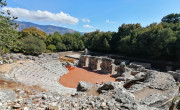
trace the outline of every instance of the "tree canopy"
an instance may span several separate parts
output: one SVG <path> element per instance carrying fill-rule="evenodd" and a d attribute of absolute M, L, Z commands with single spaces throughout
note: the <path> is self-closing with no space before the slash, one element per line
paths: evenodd
<path fill-rule="evenodd" d="M 118 28 L 118 32 L 103 32 L 97 31 L 99 30 L 89 33 L 85 33 L 84 35 L 86 48 L 87 48 L 93 51 L 100 52 L 108 52 L 122 54 L 130 56 L 143 57 L 147 58 L 160 59 L 167 59 L 176 61 L 180 60 L 180 25 L 179 18 L 180 20 L 179 14 L 170 14 L 162 18 L 162 23 L 153 23 L 145 27 L 142 27 L 139 23 L 135 24 L 123 24 Z"/>
<path fill-rule="evenodd" d="M 18 46 L 17 46 L 19 43 L 18 38 L 18 34 L 16 30 L 15 32 L 15 28 L 18 26 L 14 23 L 13 24 L 14 19 L 17 19 L 17 17 L 11 16 L 10 12 L 8 9 L 7 12 L 8 13 L 0 12 L 0 52 L 1 54 L 12 51 L 16 51 L 18 50 Z M 6 1 L 2 0 L 0 0 L 0 6 L 2 7 L 6 5 Z"/>
<path fill-rule="evenodd" d="M 175 13 L 177 14 L 175 14 L 173 13 L 168 15 L 164 17 L 163 17 L 161 21 L 163 22 L 172 23 L 180 23 L 180 14 Z"/>
<path fill-rule="evenodd" d="M 29 27 L 31 28 L 24 28 L 26 29 L 22 30 L 21 35 L 22 33 L 22 37 L 29 36 L 38 37 L 40 39 L 45 40 L 47 36 L 46 33 L 34 27 Z"/>

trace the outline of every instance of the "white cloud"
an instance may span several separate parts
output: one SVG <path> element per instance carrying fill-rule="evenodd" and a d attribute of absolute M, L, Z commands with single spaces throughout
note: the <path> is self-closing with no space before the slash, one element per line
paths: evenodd
<path fill-rule="evenodd" d="M 93 28 L 93 26 L 89 25 L 83 25 L 83 27 L 88 28 Z"/>
<path fill-rule="evenodd" d="M 36 10 L 38 11 L 30 11 L 26 9 L 19 8 L 3 7 L 2 9 L 3 11 L 10 10 L 11 14 L 20 18 L 24 18 L 29 20 L 38 21 L 45 21 L 56 22 L 66 24 L 77 24 L 79 20 L 78 19 L 78 18 L 73 17 L 68 14 L 64 13 L 61 11 L 60 13 L 56 13 L 56 14 L 46 11 Z"/>
<path fill-rule="evenodd" d="M 111 21 L 107 20 L 106 19 L 106 23 L 109 23 Z"/>
<path fill-rule="evenodd" d="M 88 19 L 82 19 L 82 22 L 88 22 L 89 24 L 90 20 Z"/>
<path fill-rule="evenodd" d="M 112 23 L 112 24 L 117 22 L 114 21 L 106 20 L 106 23 Z"/>

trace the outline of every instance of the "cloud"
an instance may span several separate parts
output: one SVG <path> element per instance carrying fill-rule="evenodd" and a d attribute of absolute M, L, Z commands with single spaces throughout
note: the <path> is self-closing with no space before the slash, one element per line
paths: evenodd
<path fill-rule="evenodd" d="M 117 22 L 114 21 L 106 20 L 106 23 L 112 23 L 112 24 Z"/>
<path fill-rule="evenodd" d="M 82 19 L 82 22 L 88 22 L 89 24 L 90 20 L 88 19 Z"/>
<path fill-rule="evenodd" d="M 83 25 L 83 27 L 88 28 L 93 28 L 93 26 L 89 25 Z"/>
<path fill-rule="evenodd" d="M 78 19 L 78 18 L 73 17 L 68 14 L 65 13 L 61 11 L 60 13 L 56 13 L 56 14 L 46 11 L 36 10 L 38 11 L 30 11 L 26 9 L 19 8 L 3 7 L 2 9 L 3 11 L 10 10 L 11 14 L 20 18 L 23 18 L 34 21 L 45 21 L 56 22 L 66 24 L 77 24 L 79 20 Z"/>

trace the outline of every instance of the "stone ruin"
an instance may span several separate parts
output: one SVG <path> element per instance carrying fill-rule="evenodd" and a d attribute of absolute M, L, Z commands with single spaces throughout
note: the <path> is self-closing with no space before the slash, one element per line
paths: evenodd
<path fill-rule="evenodd" d="M 97 70 L 97 66 L 101 65 L 100 66 L 100 71 L 106 74 L 112 74 L 117 73 L 117 75 L 116 82 L 108 82 L 101 86 L 99 86 L 97 90 L 101 95 L 106 94 L 107 98 L 109 96 L 108 93 L 111 95 L 113 94 L 116 101 L 119 102 L 123 103 L 120 109 L 124 108 L 130 110 L 162 110 L 169 110 L 169 108 L 175 108 L 175 107 L 179 101 L 180 104 L 180 101 L 176 100 L 178 96 L 179 91 L 179 87 L 177 86 L 175 80 L 173 79 L 180 80 L 180 69 L 175 72 L 169 72 L 169 74 L 148 69 L 149 68 L 151 68 L 149 64 L 133 62 L 126 66 L 125 62 L 121 62 L 119 66 L 114 64 L 114 59 L 104 57 L 90 56 L 89 57 L 89 62 L 88 67 L 93 70 Z M 88 83 L 86 85 L 85 82 L 80 82 L 78 86 L 79 87 L 80 86 L 81 91 L 90 90 L 93 85 Z M 82 56 L 80 57 L 84 57 L 86 56 Z M 145 67 L 142 65 L 146 65 Z"/>
<path fill-rule="evenodd" d="M 89 58 L 89 63 L 88 67 L 93 70 L 101 70 L 100 64 L 102 63 L 102 58 L 100 57 L 96 57 L 92 56 L 90 57 Z"/>
<path fill-rule="evenodd" d="M 80 58 L 79 62 L 79 66 L 84 67 L 88 67 L 89 63 L 89 57 L 91 56 L 87 55 L 82 55 Z"/>
<path fill-rule="evenodd" d="M 139 72 L 145 72 L 148 70 L 146 69 L 151 69 L 151 64 L 147 63 L 131 62 L 128 66 L 128 68 L 125 63 L 126 62 L 121 62 L 121 64 L 120 65 L 116 65 L 114 64 L 115 60 L 110 58 L 104 57 L 95 56 L 85 55 L 81 55 L 79 62 L 79 66 L 83 67 L 87 67 L 93 70 L 98 70 L 105 74 L 116 74 L 123 77 L 131 77 L 133 75 L 137 74 Z M 178 71 L 168 71 L 168 73 L 172 75 L 176 81 L 180 81 L 180 70 L 176 70 Z M 131 69 L 132 67 L 133 69 L 133 70 Z M 121 77 L 120 79 L 122 79 Z"/>
<path fill-rule="evenodd" d="M 121 64 L 120 65 L 116 65 L 115 62 L 115 60 L 111 58 L 105 57 L 94 56 L 86 55 L 81 55 L 79 62 L 79 66 L 82 67 L 87 67 L 93 70 L 99 70 L 104 73 L 107 74 L 115 74 L 117 73 L 118 75 L 122 75 L 122 73 L 129 71 L 129 75 L 131 72 L 127 66 L 126 68 L 126 66 L 125 62 L 121 62 Z M 138 71 L 146 71 L 145 67 L 146 68 L 151 68 L 151 64 L 145 63 L 143 63 L 133 62 L 129 64 L 129 67 L 132 68 L 133 68 Z"/>
<path fill-rule="evenodd" d="M 121 74 L 125 72 L 129 74 L 131 74 L 131 70 L 129 70 L 128 66 L 127 68 L 125 62 L 121 62 L 121 64 L 120 65 L 116 65 L 114 62 L 116 61 L 114 59 L 106 57 L 93 56 L 87 55 L 81 55 L 79 62 L 79 66 L 82 67 L 87 67 L 93 70 L 99 70 L 104 73 L 107 74 L 115 74 L 117 73 L 119 75 L 123 75 Z M 144 68 L 151 68 L 151 64 L 145 63 L 132 62 L 129 66 L 130 68 L 134 68 L 138 71 L 143 71 L 147 70 Z M 128 71 L 130 72 L 128 73 L 127 71 Z"/>
<path fill-rule="evenodd" d="M 115 70 L 115 68 L 114 59 L 103 57 L 92 56 L 86 55 L 81 55 L 79 62 L 79 66 L 83 67 L 87 67 L 93 70 L 99 70 L 104 73 L 107 74 L 114 74 Z"/>
<path fill-rule="evenodd" d="M 104 73 L 110 74 L 114 74 L 115 70 L 115 68 L 114 59 L 108 58 L 102 58 L 102 62 L 100 68 L 101 66 L 101 71 Z"/>

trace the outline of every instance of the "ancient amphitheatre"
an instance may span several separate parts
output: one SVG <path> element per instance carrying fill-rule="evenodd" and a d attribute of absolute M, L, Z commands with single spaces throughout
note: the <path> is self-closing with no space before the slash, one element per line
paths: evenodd
<path fill-rule="evenodd" d="M 84 56 L 84 52 L 62 52 L 58 53 L 45 53 L 36 57 L 34 56 L 26 56 L 22 54 L 7 54 L 2 57 L 9 58 L 9 64 L 0 65 L 1 76 L 0 85 L 1 90 L 0 93 L 1 105 L 1 109 L 23 109 L 27 110 L 40 109 L 52 110 L 93 109 L 102 109 L 106 110 L 107 109 L 116 110 L 120 109 L 124 110 L 126 109 L 133 110 L 135 109 L 140 110 L 144 109 L 149 110 L 164 110 L 173 107 L 178 104 L 176 99 L 178 98 L 179 88 L 174 79 L 179 80 L 177 76 L 178 71 L 174 72 L 169 70 L 169 74 L 160 72 L 154 70 L 150 70 L 150 64 L 146 63 L 139 63 L 135 62 L 127 65 L 123 60 L 113 59 L 107 56 L 91 56 L 91 54 L 85 55 Z M 119 66 L 115 64 L 117 60 L 122 61 Z"/>

